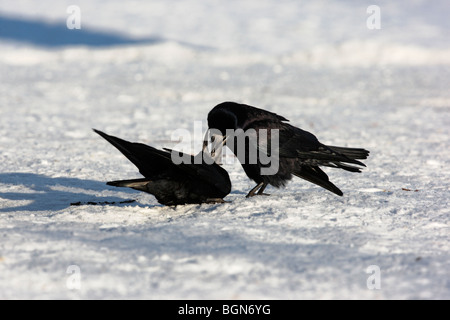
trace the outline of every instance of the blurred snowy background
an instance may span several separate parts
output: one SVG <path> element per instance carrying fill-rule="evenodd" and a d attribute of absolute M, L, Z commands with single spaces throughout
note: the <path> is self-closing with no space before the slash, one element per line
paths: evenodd
<path fill-rule="evenodd" d="M 450 159 L 450 4 L 447 0 L 383 1 L 197 1 L 4 1 L 0 2 L 0 255 L 0 299 L 178 299 L 450 299 L 449 193 Z M 314 133 L 325 144 L 367 148 L 372 153 L 362 174 L 326 170 L 333 182 L 345 192 L 342 198 L 296 178 L 284 190 L 268 189 L 271 197 L 244 199 L 252 185 L 238 164 L 227 164 L 234 187 L 227 204 L 169 208 L 160 206 L 151 195 L 105 186 L 107 180 L 140 177 L 134 166 L 90 129 L 96 128 L 128 140 L 146 143 L 156 147 L 174 147 L 171 134 L 177 127 L 192 130 L 196 120 L 205 123 L 208 110 L 227 99 L 275 111 L 291 120 L 292 124 Z M 380 289 L 368 286 L 374 278 L 366 269 L 372 265 L 379 266 Z M 71 202 L 116 202 L 116 204 L 70 206 Z M 366 9 L 373 4 L 380 9 L 379 21 Z M 67 29 L 76 18 L 82 29 Z M 79 8 L 79 16 L 68 10 L 71 5 Z M 118 202 L 131 199 L 137 202 L 122 205 Z M 378 21 L 380 29 L 368 28 Z"/>

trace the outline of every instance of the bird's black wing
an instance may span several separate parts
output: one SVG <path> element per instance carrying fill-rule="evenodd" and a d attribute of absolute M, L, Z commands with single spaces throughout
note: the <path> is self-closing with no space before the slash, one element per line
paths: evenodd
<path fill-rule="evenodd" d="M 363 159 L 367 158 L 368 150 L 353 148 L 331 147 L 321 144 L 314 135 L 306 131 L 292 126 L 288 124 L 284 124 L 280 131 L 280 157 L 286 157 L 297 158 L 301 163 L 308 165 L 322 165 L 341 168 L 350 171 L 359 171 L 359 168 L 342 163 L 348 163 L 366 167 L 364 164 L 356 159 Z"/>
<path fill-rule="evenodd" d="M 124 140 L 104 133 L 95 129 L 93 130 L 114 146 L 137 167 L 142 175 L 147 178 L 152 178 L 156 176 L 166 175 L 170 176 L 172 172 L 177 170 L 175 166 L 172 162 L 169 153 L 144 144 L 129 142 Z"/>
<path fill-rule="evenodd" d="M 213 115 L 214 115 L 216 119 L 223 119 L 228 114 L 232 114 L 236 119 L 236 125 L 244 130 L 247 128 L 252 126 L 252 122 L 257 121 L 262 121 L 266 120 L 269 121 L 280 122 L 289 121 L 289 120 L 275 113 L 262 109 L 248 105 L 228 101 L 219 104 L 210 111 L 208 118 Z M 232 126 L 226 129 L 234 129 Z"/>
<path fill-rule="evenodd" d="M 287 157 L 297 158 L 299 153 L 304 153 L 320 151 L 320 148 L 322 145 L 315 136 L 311 133 L 301 129 L 292 126 L 288 124 L 284 124 L 278 128 L 279 132 L 280 156 Z"/>
<path fill-rule="evenodd" d="M 223 103 L 220 108 L 226 109 L 232 111 L 241 121 L 241 128 L 246 132 L 250 129 L 255 129 L 257 132 L 252 134 L 259 138 L 250 140 L 256 149 L 273 153 L 276 149 L 271 147 L 272 130 L 278 130 L 279 143 L 277 150 L 279 157 L 291 158 L 295 158 L 315 166 L 319 164 L 324 165 L 336 166 L 336 162 L 342 162 L 355 164 L 361 166 L 366 166 L 361 162 L 355 159 L 366 159 L 369 151 L 359 148 L 330 147 L 323 144 L 311 133 L 286 123 L 287 119 L 272 112 L 243 104 L 227 103 Z M 268 130 L 267 141 L 260 139 L 261 133 L 258 131 L 262 129 Z M 340 164 L 339 167 L 351 171 L 359 171 L 356 167 Z M 251 137 L 252 133 L 246 134 Z"/>
<path fill-rule="evenodd" d="M 298 158 L 298 151 L 307 152 L 317 150 L 321 145 L 315 136 L 310 133 L 294 127 L 275 118 L 266 118 L 264 119 L 254 119 L 248 122 L 244 130 L 248 142 L 253 149 L 263 153 L 286 158 Z"/>
<path fill-rule="evenodd" d="M 258 123 L 262 122 L 266 122 L 270 123 L 274 125 L 280 124 L 284 122 L 289 122 L 289 120 L 284 117 L 272 112 L 262 109 L 247 105 L 242 104 L 238 106 L 234 106 L 234 113 L 237 115 L 238 119 L 242 119 L 240 125 L 245 131 L 247 128 L 254 127 Z"/>
<path fill-rule="evenodd" d="M 329 181 L 329 177 L 317 166 L 302 166 L 297 170 L 292 173 L 297 176 L 310 182 L 320 186 L 340 196 L 343 195 L 342 191 L 331 182 Z"/>
<path fill-rule="evenodd" d="M 364 166 L 366 165 L 356 159 L 366 159 L 369 153 L 367 150 L 359 148 L 348 148 L 329 146 L 323 144 L 311 133 L 283 122 L 270 120 L 253 121 L 247 131 L 247 136 L 251 138 L 249 140 L 255 149 L 269 155 L 281 158 L 291 158 L 296 159 L 301 165 L 315 166 L 319 165 L 338 168 L 354 172 L 360 172 L 360 168 L 353 165 Z M 261 129 L 267 130 L 267 134 L 262 136 Z M 277 145 L 274 145 L 275 139 L 278 138 Z M 253 133 L 249 133 L 249 129 L 254 129 Z"/>
<path fill-rule="evenodd" d="M 231 192 L 231 182 L 229 177 L 228 172 L 215 163 L 213 161 L 207 154 L 201 152 L 195 156 L 190 156 L 190 163 L 181 163 L 176 166 L 181 170 L 188 176 L 192 179 L 196 181 L 201 181 L 211 186 L 214 186 L 224 194 L 226 195 Z M 170 149 L 165 148 L 163 149 L 169 152 L 169 154 L 173 152 L 180 152 L 178 151 L 174 151 Z M 209 162 L 205 164 L 204 157 L 209 157 Z"/>

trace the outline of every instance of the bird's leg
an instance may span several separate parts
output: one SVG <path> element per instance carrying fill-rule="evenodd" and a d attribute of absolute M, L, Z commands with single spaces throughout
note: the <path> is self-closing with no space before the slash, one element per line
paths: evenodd
<path fill-rule="evenodd" d="M 259 190 L 257 194 L 257 195 L 261 195 L 270 196 L 270 194 L 264 193 L 264 191 L 268 184 L 266 183 L 264 183 L 262 187 Z"/>
<path fill-rule="evenodd" d="M 255 196 L 258 189 L 260 189 L 262 186 L 263 188 L 264 182 L 262 182 L 260 183 L 251 190 L 250 191 L 247 195 L 246 198 L 249 198 Z"/>

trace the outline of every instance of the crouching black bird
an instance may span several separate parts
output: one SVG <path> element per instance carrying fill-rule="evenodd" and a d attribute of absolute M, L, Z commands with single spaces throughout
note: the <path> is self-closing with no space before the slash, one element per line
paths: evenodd
<path fill-rule="evenodd" d="M 247 197 L 264 194 L 264 190 L 269 184 L 278 188 L 285 185 L 294 175 L 320 186 L 340 196 L 344 193 L 331 182 L 326 174 L 319 166 L 338 168 L 352 172 L 360 172 L 359 166 L 366 166 L 359 160 L 368 158 L 369 151 L 361 148 L 349 148 L 324 145 L 311 133 L 286 123 L 287 119 L 274 113 L 247 105 L 230 102 L 224 102 L 213 108 L 208 115 L 208 123 L 209 131 L 214 131 L 216 135 L 211 135 L 211 139 L 217 144 L 227 145 L 238 158 L 245 172 L 249 178 L 258 184 L 248 193 Z M 271 158 L 279 162 L 275 164 L 275 171 L 266 170 L 274 164 L 265 158 Z M 241 146 L 244 140 L 245 145 Z M 245 139 L 240 139 L 243 135 Z M 241 153 L 245 149 L 245 154 Z"/>
<path fill-rule="evenodd" d="M 229 194 L 231 190 L 231 182 L 227 171 L 222 168 L 209 158 L 212 161 L 205 161 L 209 155 L 201 151 L 196 157 L 179 153 L 180 157 L 183 155 L 190 160 L 176 165 L 172 160 L 170 149 L 161 150 L 139 143 L 135 143 L 129 142 L 94 129 L 94 131 L 104 138 L 114 146 L 133 163 L 145 178 L 137 179 L 106 182 L 109 185 L 119 187 L 127 187 L 146 192 L 155 196 L 159 203 L 166 205 L 175 205 L 209 203 L 221 203 L 226 202 L 222 199 Z"/>

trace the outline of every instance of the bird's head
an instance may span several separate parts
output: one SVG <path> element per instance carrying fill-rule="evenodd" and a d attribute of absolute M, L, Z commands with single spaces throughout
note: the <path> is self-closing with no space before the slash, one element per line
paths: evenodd
<path fill-rule="evenodd" d="M 204 145 L 203 150 L 207 149 L 208 143 L 207 135 L 210 135 L 210 140 L 213 145 L 212 150 L 216 151 L 226 144 L 226 141 L 230 135 L 232 135 L 235 130 L 239 128 L 238 123 L 238 119 L 236 114 L 233 109 L 239 104 L 231 102 L 225 102 L 218 105 L 211 110 L 208 115 L 208 130 L 205 137 Z"/>
<path fill-rule="evenodd" d="M 218 105 L 209 112 L 208 117 L 208 126 L 209 130 L 215 130 L 216 134 L 221 133 L 223 137 L 227 137 L 227 130 L 236 130 L 238 127 L 238 120 L 237 115 L 233 107 L 238 104 L 230 102 L 225 102 Z"/>

